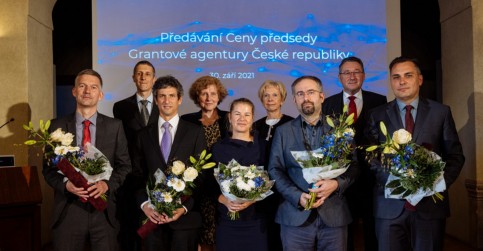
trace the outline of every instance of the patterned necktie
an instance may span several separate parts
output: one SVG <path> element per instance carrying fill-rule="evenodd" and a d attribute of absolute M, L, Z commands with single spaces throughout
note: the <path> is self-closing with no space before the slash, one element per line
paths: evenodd
<path fill-rule="evenodd" d="M 405 128 L 409 133 L 413 134 L 414 128 L 414 121 L 413 117 L 411 113 L 411 111 L 413 108 L 413 106 L 409 105 L 408 105 L 404 108 L 406 109 L 405 120 Z"/>
<path fill-rule="evenodd" d="M 353 113 L 354 115 L 354 123 L 357 119 L 357 109 L 355 101 L 353 101 L 357 98 L 354 96 L 350 96 L 348 97 L 349 101 L 348 112 L 349 115 Z"/>
<path fill-rule="evenodd" d="M 171 139 L 170 126 L 169 122 L 165 122 L 162 126 L 164 129 L 163 138 L 162 136 L 161 146 L 162 154 L 166 163 L 168 162 L 168 158 L 170 153 L 172 141 Z"/>
<path fill-rule="evenodd" d="M 145 126 L 147 125 L 149 118 L 149 112 L 147 108 L 148 101 L 146 100 L 140 100 L 141 104 L 141 115 Z"/>
<path fill-rule="evenodd" d="M 84 126 L 83 129 L 83 135 L 82 146 L 84 146 L 89 142 L 90 144 L 91 140 L 90 129 L 89 127 L 91 123 L 89 120 L 85 120 L 82 122 Z"/>

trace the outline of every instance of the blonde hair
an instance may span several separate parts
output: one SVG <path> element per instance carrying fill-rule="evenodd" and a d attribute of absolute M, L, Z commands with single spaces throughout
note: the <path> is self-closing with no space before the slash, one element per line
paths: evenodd
<path fill-rule="evenodd" d="M 281 95 L 282 101 L 283 102 L 285 101 L 287 94 L 286 88 L 285 87 L 283 83 L 279 81 L 267 80 L 263 82 L 258 91 L 258 96 L 262 103 L 263 103 L 263 96 L 266 88 L 270 86 L 274 87 L 278 89 Z"/>

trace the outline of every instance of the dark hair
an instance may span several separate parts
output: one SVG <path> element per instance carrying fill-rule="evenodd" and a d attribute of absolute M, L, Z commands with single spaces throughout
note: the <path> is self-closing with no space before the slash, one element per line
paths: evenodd
<path fill-rule="evenodd" d="M 199 96 L 201 93 L 201 91 L 207 88 L 211 85 L 215 86 L 217 90 L 219 98 L 218 104 L 220 104 L 228 94 L 228 92 L 219 79 L 214 77 L 208 76 L 203 76 L 199 78 L 195 80 L 195 81 L 191 86 L 189 91 L 189 95 L 190 97 L 196 105 L 199 105 Z"/>
<path fill-rule="evenodd" d="M 102 89 L 103 83 L 102 78 L 100 74 L 94 70 L 92 69 L 85 69 L 81 71 L 80 71 L 77 75 L 75 79 L 75 85 L 77 85 L 77 81 L 80 76 L 84 75 L 88 75 L 96 77 L 99 79 L 101 87 Z"/>
<path fill-rule="evenodd" d="M 166 75 L 166 76 L 159 77 L 155 82 L 153 86 L 153 94 L 155 98 L 157 95 L 157 91 L 160 89 L 164 89 L 170 87 L 174 87 L 177 91 L 178 99 L 182 97 L 183 95 L 183 88 L 180 82 L 174 77 L 170 75 Z"/>
<path fill-rule="evenodd" d="M 351 57 L 344 58 L 339 65 L 339 72 L 340 74 L 342 70 L 342 66 L 347 62 L 355 62 L 359 64 L 360 64 L 361 68 L 362 68 L 362 72 L 366 72 L 364 70 L 364 66 L 362 60 L 360 58 L 353 56 L 349 56 Z"/>
<path fill-rule="evenodd" d="M 230 106 L 230 111 L 229 109 L 230 114 L 232 113 L 235 106 L 235 105 L 240 104 L 247 104 L 252 107 L 251 108 L 253 117 L 254 117 L 255 107 L 252 101 L 246 98 L 238 98 L 240 99 L 233 100 Z M 229 128 L 228 133 L 230 137 L 233 135 L 231 122 L 230 124 L 229 122 Z M 252 124 L 250 127 L 250 135 L 253 136 L 253 122 L 252 120 Z"/>
<path fill-rule="evenodd" d="M 137 62 L 133 69 L 133 74 L 137 73 L 136 72 L 137 67 L 140 65 L 147 65 L 151 67 L 153 71 L 153 74 L 155 74 L 155 68 L 149 61 L 143 60 L 138 62 Z"/>
<path fill-rule="evenodd" d="M 294 89 L 296 85 L 300 82 L 305 79 L 309 79 L 315 81 L 319 87 L 319 91 L 323 91 L 322 81 L 318 78 L 314 76 L 309 76 L 305 75 L 307 76 L 302 76 L 294 80 L 294 81 L 291 86 L 292 94 L 295 95 L 295 91 Z"/>
<path fill-rule="evenodd" d="M 406 62 L 410 62 L 414 64 L 419 75 L 420 73 L 421 75 L 421 69 L 418 60 L 415 58 L 410 58 L 401 56 L 399 57 L 395 57 L 397 58 L 393 59 L 389 65 L 389 71 L 391 72 L 393 67 L 398 64 Z"/>

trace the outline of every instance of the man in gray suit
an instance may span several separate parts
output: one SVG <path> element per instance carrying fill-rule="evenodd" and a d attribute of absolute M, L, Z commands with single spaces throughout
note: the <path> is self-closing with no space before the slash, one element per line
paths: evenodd
<path fill-rule="evenodd" d="M 444 170 L 444 178 L 447 188 L 455 181 L 461 170 L 465 160 L 450 109 L 448 106 L 424 98 L 419 95 L 419 89 L 423 82 L 423 78 L 418 63 L 413 59 L 398 57 L 392 61 L 389 67 L 391 87 L 395 95 L 396 99 L 371 111 L 369 118 L 369 126 L 366 131 L 369 137 L 373 139 L 374 143 L 385 142 L 385 137 L 380 130 L 379 124 L 382 120 L 385 124 L 388 134 L 392 135 L 394 131 L 404 128 L 412 133 L 412 140 L 419 145 L 427 146 L 441 157 L 446 163 Z M 410 250 L 418 251 L 433 250 L 443 250 L 446 217 L 449 217 L 449 199 L 447 190 L 442 193 L 444 200 L 434 202 L 430 197 L 423 198 L 415 207 L 401 199 L 385 198 L 384 193 L 385 185 L 389 175 L 376 161 L 372 167 L 376 175 L 376 185 L 374 191 L 374 209 L 376 233 L 378 241 L 379 251 Z"/>
<path fill-rule="evenodd" d="M 313 76 L 302 76 L 295 80 L 292 85 L 293 100 L 300 114 L 297 118 L 277 128 L 273 140 L 269 163 L 269 173 L 272 179 L 276 180 L 275 184 L 277 189 L 284 199 L 278 209 L 276 216 L 276 222 L 281 224 L 281 237 L 284 250 L 346 250 L 347 241 L 347 226 L 352 219 L 343 193 L 354 180 L 358 174 L 356 158 L 355 154 L 350 166 L 346 172 L 337 178 L 328 180 L 321 180 L 315 183 L 316 188 L 309 190 L 309 185 L 303 177 L 302 169 L 292 155 L 291 151 L 315 150 L 321 146 L 321 137 L 331 129 L 326 122 L 321 110 L 324 97 L 321 80 Z M 317 197 L 310 210 L 303 210 L 310 198 L 309 192 L 315 192 Z"/>
<path fill-rule="evenodd" d="M 49 130 L 53 131 L 59 128 L 75 135 L 75 141 L 71 144 L 82 147 L 86 138 L 90 138 L 90 143 L 100 150 L 108 159 L 113 169 L 110 179 L 97 182 L 87 189 L 74 186 L 73 183 L 60 174 L 55 166 L 45 164 L 42 172 L 46 181 L 54 190 L 54 207 L 52 219 L 53 237 L 53 243 L 55 250 L 84 250 L 86 246 L 90 246 L 92 250 L 118 250 L 117 235 L 119 226 L 115 217 L 116 211 L 115 197 L 117 190 L 123 182 L 126 176 L 131 170 L 131 166 L 126 139 L 121 121 L 98 113 L 97 104 L 103 97 L 101 76 L 94 70 L 88 69 L 82 71 L 77 75 L 72 93 L 76 100 L 76 112 L 65 117 L 52 120 Z M 81 202 L 79 198 L 98 197 L 106 193 L 108 206 L 104 211 L 97 211 L 91 204 Z M 86 137 L 87 133 L 91 137 Z"/>

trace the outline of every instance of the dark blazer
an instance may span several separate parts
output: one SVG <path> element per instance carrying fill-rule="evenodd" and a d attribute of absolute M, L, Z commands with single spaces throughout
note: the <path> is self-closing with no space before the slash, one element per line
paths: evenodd
<path fill-rule="evenodd" d="M 128 152 L 127 142 L 121 121 L 106 116 L 98 112 L 96 126 L 96 142 L 95 147 L 99 149 L 108 159 L 113 169 L 112 175 L 107 183 L 109 189 L 107 193 L 108 202 L 107 213 L 108 219 L 113 226 L 117 226 L 117 221 L 115 220 L 116 210 L 116 206 L 115 199 L 117 190 L 122 184 L 126 176 L 131 170 L 131 163 Z M 64 176 L 58 173 L 58 169 L 52 166 L 44 165 L 42 172 L 47 183 L 54 188 L 54 208 L 52 223 L 54 227 L 62 220 L 62 215 L 69 213 L 68 209 L 70 204 L 78 200 L 77 196 L 68 192 L 63 181 Z M 75 113 L 68 116 L 52 120 L 49 130 L 51 132 L 59 128 L 66 132 L 76 135 L 75 117 Z M 75 137 L 72 145 L 75 145 Z"/>
<path fill-rule="evenodd" d="M 275 220 L 277 223 L 290 226 L 300 226 L 306 222 L 312 210 L 305 210 L 299 207 L 299 201 L 300 197 L 303 192 L 308 193 L 309 183 L 303 178 L 302 169 L 292 155 L 290 151 L 301 151 L 306 150 L 303 143 L 302 120 L 300 115 L 296 118 L 278 127 L 273 138 L 272 148 L 268 166 L 270 177 L 276 181 L 275 186 L 284 199 L 278 209 Z M 348 170 L 336 179 L 338 182 L 339 187 L 321 206 L 316 209 L 325 224 L 330 227 L 339 227 L 349 224 L 351 220 L 351 216 L 344 196 L 344 192 L 354 180 L 358 174 L 358 169 L 355 159 Z M 328 132 L 331 128 L 324 122 L 324 133 Z"/>
<path fill-rule="evenodd" d="M 465 160 L 453 119 L 450 108 L 448 106 L 426 99 L 420 97 L 418 106 L 413 135 L 412 137 L 414 142 L 420 145 L 430 145 L 433 151 L 442 157 L 446 163 L 444 171 L 444 178 L 448 189 L 458 176 L 461 170 Z M 386 126 L 388 134 L 392 136 L 393 132 L 404 127 L 401 118 L 399 109 L 395 99 L 387 104 L 374 109 L 369 116 L 369 124 L 366 133 L 377 143 L 385 141 L 385 137 L 380 131 L 379 125 L 380 121 L 384 122 Z M 384 171 L 380 166 L 376 165 L 372 167 L 376 174 L 376 185 L 374 193 L 374 214 L 376 218 L 389 219 L 393 219 L 397 217 L 402 213 L 405 200 L 387 199 L 384 196 L 384 186 L 388 177 L 388 172 Z M 416 205 L 416 212 L 418 216 L 424 219 L 440 219 L 450 216 L 449 203 L 449 196 L 447 190 L 442 193 L 445 200 L 434 202 L 430 196 L 423 199 Z"/>
<path fill-rule="evenodd" d="M 219 126 L 221 139 L 222 139 L 228 136 L 228 129 L 229 125 L 228 118 L 227 119 L 228 112 L 226 111 L 220 110 L 216 107 L 219 118 L 217 122 Z M 202 124 L 200 120 L 202 117 L 202 112 L 200 109 L 200 111 L 192 113 L 182 115 L 181 118 L 192 123 L 202 126 Z"/>
<path fill-rule="evenodd" d="M 142 182 L 139 182 L 140 186 L 137 187 L 136 197 L 138 208 L 144 202 L 148 200 L 146 192 L 146 182 L 150 179 L 154 180 L 154 173 L 158 168 L 165 172 L 170 164 L 175 160 L 179 160 L 188 165 L 190 156 L 197 158 L 200 153 L 206 148 L 206 143 L 202 127 L 180 119 L 177 130 L 175 134 L 168 161 L 164 160 L 159 143 L 159 132 L 157 122 L 140 130 L 138 134 L 135 153 L 133 155 L 133 174 Z M 171 229 L 189 229 L 201 227 L 201 217 L 198 206 L 194 198 L 198 197 L 197 191 L 201 189 L 202 184 L 197 183 L 197 187 L 190 199 L 186 200 L 183 204 L 188 209 L 188 213 L 180 217 L 177 221 L 169 223 Z M 203 173 L 196 182 L 203 181 Z"/>
<path fill-rule="evenodd" d="M 361 112 L 358 116 L 357 120 L 354 124 L 354 128 L 356 132 L 355 141 L 357 145 L 364 145 L 368 143 L 364 136 L 363 130 L 366 123 L 367 115 L 370 110 L 374 108 L 382 105 L 387 103 L 387 100 L 385 96 L 372 92 L 362 90 L 362 94 L 363 104 Z M 341 92 L 325 99 L 322 105 L 322 110 L 323 114 L 330 115 L 340 115 L 342 112 L 344 104 L 343 96 L 343 92 Z"/>
<path fill-rule="evenodd" d="M 141 128 L 145 127 L 139 108 L 136 97 L 136 93 L 134 95 L 122 100 L 115 103 L 113 107 L 113 113 L 114 117 L 121 120 L 123 124 L 126 135 L 128 141 L 130 154 L 134 148 L 134 143 L 136 138 L 136 134 Z M 148 122 L 148 125 L 158 122 L 159 112 L 157 105 L 153 101 L 152 108 Z"/>

